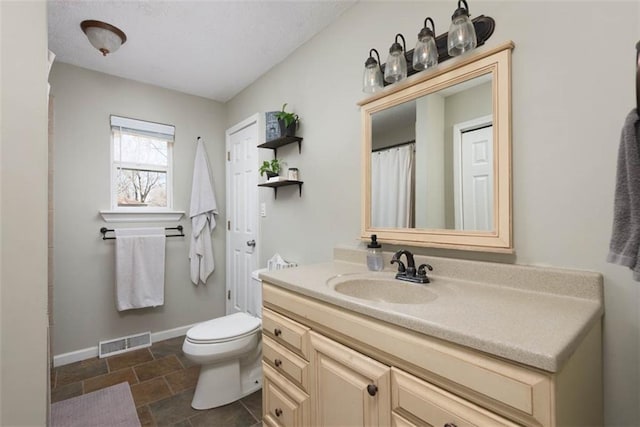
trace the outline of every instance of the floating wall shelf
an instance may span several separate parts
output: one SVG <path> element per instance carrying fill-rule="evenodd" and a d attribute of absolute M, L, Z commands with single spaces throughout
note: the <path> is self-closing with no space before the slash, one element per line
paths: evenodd
<path fill-rule="evenodd" d="M 299 194 L 301 198 L 301 190 L 303 182 L 302 181 L 288 180 L 282 180 L 284 181 L 267 182 L 262 184 L 258 184 L 259 187 L 266 187 L 273 188 L 274 190 L 276 200 L 277 198 L 277 191 L 279 187 L 285 186 L 298 185 L 299 189 Z"/>
<path fill-rule="evenodd" d="M 304 138 L 293 136 L 286 136 L 267 141 L 265 143 L 258 145 L 258 148 L 262 148 L 273 149 L 275 157 L 277 157 L 277 148 L 293 143 L 297 142 L 299 149 L 299 153 L 301 153 L 301 143 Z"/>

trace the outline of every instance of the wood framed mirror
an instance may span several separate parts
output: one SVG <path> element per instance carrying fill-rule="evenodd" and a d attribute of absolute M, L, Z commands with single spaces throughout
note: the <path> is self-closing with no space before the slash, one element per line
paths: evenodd
<path fill-rule="evenodd" d="M 376 233 L 379 241 L 395 244 L 497 252 L 513 252 L 512 232 L 511 167 L 511 54 L 515 44 L 508 42 L 496 47 L 479 49 L 474 52 L 451 60 L 388 87 L 360 102 L 362 126 L 362 205 L 361 238 L 366 239 Z"/>

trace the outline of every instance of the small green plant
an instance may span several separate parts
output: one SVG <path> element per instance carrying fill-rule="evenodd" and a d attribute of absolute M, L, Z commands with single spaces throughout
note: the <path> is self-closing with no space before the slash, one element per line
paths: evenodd
<path fill-rule="evenodd" d="M 265 172 L 268 175 L 274 174 L 272 175 L 278 175 L 282 167 L 282 165 L 277 158 L 276 158 L 270 161 L 263 161 L 263 164 L 260 166 L 259 171 L 261 176 L 263 176 Z"/>
<path fill-rule="evenodd" d="M 276 113 L 276 118 L 280 120 L 284 121 L 285 127 L 287 127 L 288 128 L 291 124 L 296 123 L 299 121 L 299 117 L 297 114 L 293 113 L 285 112 L 285 109 L 288 103 L 284 103 L 281 111 Z"/>

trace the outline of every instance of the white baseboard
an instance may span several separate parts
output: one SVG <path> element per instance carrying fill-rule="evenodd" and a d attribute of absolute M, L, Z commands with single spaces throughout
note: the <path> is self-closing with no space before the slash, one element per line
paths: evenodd
<path fill-rule="evenodd" d="M 189 329 L 196 324 L 192 324 L 190 325 L 184 326 L 168 330 L 161 331 L 152 333 L 151 335 L 152 343 L 169 339 L 185 335 Z"/>
<path fill-rule="evenodd" d="M 54 355 L 53 360 L 53 366 L 56 367 L 62 366 L 88 359 L 93 358 L 98 356 L 98 346 L 96 346 L 58 355 Z M 152 343 L 184 335 L 194 325 L 188 325 L 172 329 L 151 333 L 151 339 Z"/>
<path fill-rule="evenodd" d="M 96 357 L 98 357 L 98 346 L 96 346 L 58 355 L 54 355 L 53 360 L 53 366 L 56 367 L 62 366 L 76 362 Z"/>

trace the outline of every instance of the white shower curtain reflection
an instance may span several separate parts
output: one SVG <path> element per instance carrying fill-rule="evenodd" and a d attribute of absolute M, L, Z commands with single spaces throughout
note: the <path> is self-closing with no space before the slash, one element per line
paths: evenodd
<path fill-rule="evenodd" d="M 378 151 L 372 153 L 371 176 L 371 223 L 372 227 L 381 227 L 405 228 L 410 227 L 412 217 L 411 212 L 413 188 L 414 143 Z"/>

